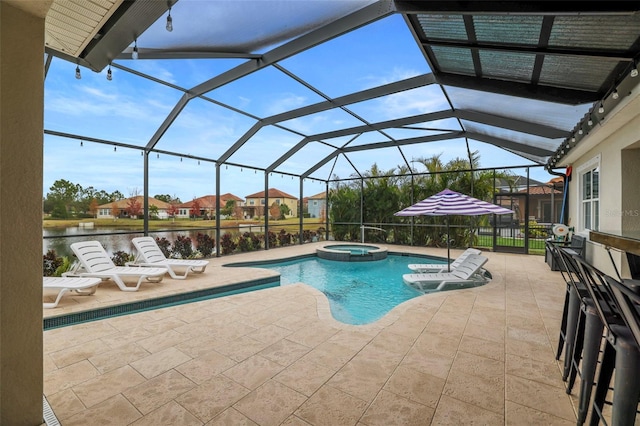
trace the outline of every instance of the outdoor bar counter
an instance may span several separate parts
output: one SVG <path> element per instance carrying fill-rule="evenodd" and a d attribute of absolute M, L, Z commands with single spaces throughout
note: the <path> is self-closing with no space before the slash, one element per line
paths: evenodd
<path fill-rule="evenodd" d="M 590 240 L 619 250 L 625 252 L 628 260 L 631 278 L 636 279 L 640 279 L 640 232 L 631 232 L 615 233 L 600 231 L 590 231 Z"/>

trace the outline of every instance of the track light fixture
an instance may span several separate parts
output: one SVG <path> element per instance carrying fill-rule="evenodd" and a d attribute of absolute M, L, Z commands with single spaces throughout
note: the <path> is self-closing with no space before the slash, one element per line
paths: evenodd
<path fill-rule="evenodd" d="M 106 77 L 108 81 L 112 81 L 113 77 L 112 74 L 111 65 L 110 63 L 107 71 L 107 75 Z"/>
<path fill-rule="evenodd" d="M 589 126 L 593 126 L 593 121 L 590 117 L 587 123 Z"/>
<path fill-rule="evenodd" d="M 604 107 L 602 103 L 600 103 L 600 105 L 598 109 L 598 113 L 600 114 L 604 114 L 605 112 L 605 111 Z"/>
<path fill-rule="evenodd" d="M 612 98 L 615 100 L 619 98 L 619 94 L 617 90 L 615 88 L 612 94 Z"/>
<path fill-rule="evenodd" d="M 173 30 L 173 22 L 170 12 L 171 14 L 171 8 L 170 6 L 166 22 L 166 29 L 168 32 L 172 32 Z"/>
<path fill-rule="evenodd" d="M 76 79 L 80 79 L 82 78 L 81 73 L 79 66 L 78 64 L 75 71 L 75 77 Z"/>
<path fill-rule="evenodd" d="M 638 70 L 636 61 L 634 61 L 633 64 L 633 66 L 630 72 L 630 76 L 634 78 L 638 76 Z"/>
<path fill-rule="evenodd" d="M 137 39 L 134 40 L 134 45 L 131 57 L 133 60 L 137 60 L 139 58 L 139 54 L 137 44 Z"/>
<path fill-rule="evenodd" d="M 583 135 L 584 132 L 582 128 L 581 127 L 578 131 L 579 136 L 580 135 Z"/>

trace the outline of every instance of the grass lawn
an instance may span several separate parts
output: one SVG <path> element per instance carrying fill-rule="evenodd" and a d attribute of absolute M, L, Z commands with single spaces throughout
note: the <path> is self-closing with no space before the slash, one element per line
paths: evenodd
<path fill-rule="evenodd" d="M 529 254 L 533 254 L 542 255 L 545 253 L 545 244 L 544 239 L 536 239 L 530 238 L 528 242 L 529 242 Z M 524 239 L 518 238 L 513 239 L 511 238 L 497 237 L 497 242 L 496 240 L 498 246 L 516 247 L 524 248 Z M 493 237 L 489 238 L 481 238 L 478 242 L 478 247 L 485 247 L 488 249 L 493 249 Z"/>

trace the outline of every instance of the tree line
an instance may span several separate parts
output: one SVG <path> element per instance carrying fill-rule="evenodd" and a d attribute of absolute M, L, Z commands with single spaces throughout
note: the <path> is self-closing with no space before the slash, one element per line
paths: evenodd
<path fill-rule="evenodd" d="M 409 244 L 413 241 L 435 246 L 446 246 L 446 228 L 444 224 L 445 218 L 424 216 L 410 217 L 393 216 L 396 212 L 447 188 L 480 199 L 492 202 L 494 193 L 494 179 L 503 179 L 508 182 L 513 180 L 513 176 L 507 172 L 487 170 L 469 171 L 480 168 L 479 155 L 477 151 L 471 154 L 471 160 L 457 158 L 445 163 L 441 160 L 440 155 L 415 160 L 411 163 L 420 164 L 420 170 L 412 170 L 405 166 L 398 166 L 389 170 L 380 170 L 376 164 L 362 174 L 362 181 L 358 175 L 351 180 L 334 183 L 329 193 L 329 216 L 335 240 L 358 241 L 361 237 L 360 221 L 371 224 L 383 224 L 387 234 L 381 238 L 399 244 Z M 450 216 L 451 235 L 454 245 L 471 246 L 476 238 L 469 224 L 471 220 L 488 221 L 487 217 L 471 218 L 460 216 Z M 369 241 L 380 236 L 378 231 L 365 230 Z M 412 234 L 410 223 L 415 225 Z"/>
<path fill-rule="evenodd" d="M 104 190 L 99 190 L 92 186 L 84 188 L 82 185 L 74 183 L 64 179 L 58 179 L 52 185 L 49 190 L 43 198 L 43 212 L 53 218 L 63 219 L 72 218 L 95 217 L 97 213 L 98 206 L 127 198 L 123 193 L 117 190 L 110 193 Z M 171 204 L 181 204 L 180 198 L 166 194 L 158 194 L 153 197 Z M 129 198 L 139 194 L 135 191 Z"/>

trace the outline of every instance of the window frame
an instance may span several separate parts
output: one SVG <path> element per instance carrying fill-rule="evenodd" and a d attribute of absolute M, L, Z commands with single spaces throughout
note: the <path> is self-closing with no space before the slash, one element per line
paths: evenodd
<path fill-rule="evenodd" d="M 578 230 L 581 231 L 599 230 L 600 220 L 600 214 L 601 162 L 601 155 L 599 154 L 585 162 L 576 170 L 578 190 L 577 192 L 578 224 Z M 584 178 L 589 175 L 589 198 L 586 198 L 585 189 L 585 183 Z M 588 224 L 585 217 L 587 210 L 585 209 L 589 209 L 590 216 Z M 594 172 L 598 173 L 596 185 L 594 185 Z M 595 188 L 597 191 L 597 196 L 593 196 Z"/>

